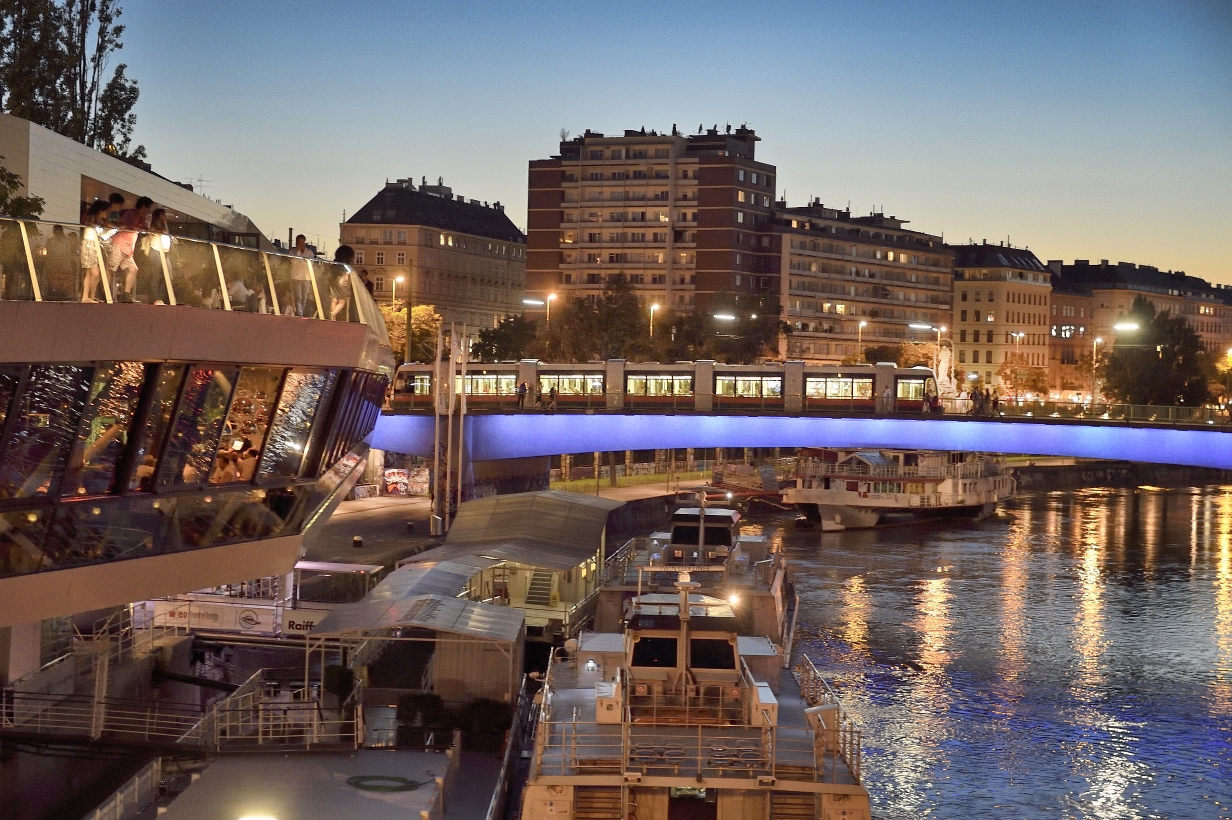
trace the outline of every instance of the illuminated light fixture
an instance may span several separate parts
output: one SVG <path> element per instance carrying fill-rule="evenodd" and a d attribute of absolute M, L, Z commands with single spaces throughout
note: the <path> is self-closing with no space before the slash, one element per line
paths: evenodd
<path fill-rule="evenodd" d="M 244 816 L 237 819 L 239 820 L 277 820 L 277 818 L 270 815 L 246 815 Z"/>
<path fill-rule="evenodd" d="M 534 306 L 544 306 L 545 302 L 543 300 L 535 299 L 525 298 L 522 300 L 523 304 Z"/>
<path fill-rule="evenodd" d="M 713 318 L 720 321 L 733 321 L 737 318 L 731 314 L 713 314 Z"/>
<path fill-rule="evenodd" d="M 758 316 L 757 314 L 752 314 L 751 313 L 750 318 L 755 320 L 756 318 L 757 320 Z"/>
<path fill-rule="evenodd" d="M 739 602 L 739 596 L 733 594 L 728 598 L 729 603 L 733 606 L 737 605 Z"/>
<path fill-rule="evenodd" d="M 726 495 L 727 500 L 732 500 L 733 498 L 733 493 L 731 492 L 727 492 Z"/>
<path fill-rule="evenodd" d="M 933 330 L 932 326 L 927 324 L 911 323 L 908 328 L 919 330 Z"/>
<path fill-rule="evenodd" d="M 1117 331 L 1135 331 L 1139 329 L 1139 324 L 1134 322 L 1122 322 L 1114 324 L 1113 329 Z"/>

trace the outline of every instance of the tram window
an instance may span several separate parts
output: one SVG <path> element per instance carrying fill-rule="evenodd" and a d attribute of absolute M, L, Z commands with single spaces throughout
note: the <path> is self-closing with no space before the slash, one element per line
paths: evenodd
<path fill-rule="evenodd" d="M 869 378 L 818 377 L 811 377 L 806 379 L 806 397 L 820 399 L 849 399 L 868 400 L 872 398 L 873 392 L 873 380 Z"/>
<path fill-rule="evenodd" d="M 603 375 L 541 375 L 539 380 L 541 394 L 548 394 L 552 388 L 556 388 L 558 396 L 602 395 L 604 391 Z"/>
<path fill-rule="evenodd" d="M 700 669 L 718 669 L 729 670 L 736 669 L 734 647 L 727 639 L 696 639 L 690 639 L 690 667 Z"/>
<path fill-rule="evenodd" d="M 466 379 L 467 394 L 473 396 L 484 396 L 499 395 L 504 396 L 516 394 L 516 376 L 511 373 L 501 373 L 499 374 L 467 374 Z M 457 388 L 461 388 L 461 377 L 457 377 Z"/>
<path fill-rule="evenodd" d="M 717 376 L 715 382 L 715 395 L 722 396 L 748 398 L 780 398 L 782 394 L 782 377 L 773 377 Z"/>
<path fill-rule="evenodd" d="M 398 374 L 395 381 L 394 392 L 413 395 L 429 395 L 431 391 L 431 374 L 408 374 Z"/>
<path fill-rule="evenodd" d="M 671 668 L 677 666 L 677 639 L 673 637 L 641 637 L 634 645 L 633 651 L 632 666 L 640 667 Z"/>
<path fill-rule="evenodd" d="M 693 377 L 685 375 L 627 375 L 626 380 L 626 394 L 636 396 L 693 396 Z"/>
<path fill-rule="evenodd" d="M 898 379 L 897 386 L 897 399 L 923 400 L 925 391 L 925 381 L 922 379 L 904 379 Z"/>

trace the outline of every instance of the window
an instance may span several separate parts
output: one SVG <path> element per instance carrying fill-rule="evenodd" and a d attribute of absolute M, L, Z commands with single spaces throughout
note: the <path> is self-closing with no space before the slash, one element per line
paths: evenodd
<path fill-rule="evenodd" d="M 397 240 L 398 244 L 407 244 L 407 230 L 397 230 Z"/>
<path fill-rule="evenodd" d="M 517 378 L 515 373 L 504 373 L 492 374 L 481 373 L 477 374 L 466 374 L 466 391 L 468 395 L 479 396 L 506 396 L 515 395 L 517 391 Z M 455 389 L 459 389 L 461 385 L 461 376 L 456 376 L 455 381 Z"/>
<path fill-rule="evenodd" d="M 365 251 L 361 250 L 357 250 L 355 253 L 355 264 L 360 265 L 365 264 Z"/>
<path fill-rule="evenodd" d="M 379 265 L 383 265 L 385 262 L 385 253 L 382 251 L 378 251 L 374 253 L 374 258 L 375 264 Z"/>
<path fill-rule="evenodd" d="M 745 213 L 738 211 L 737 213 L 737 217 L 736 221 L 739 223 L 744 223 L 745 219 Z"/>
<path fill-rule="evenodd" d="M 597 150 L 590 150 L 588 153 L 588 158 L 594 160 L 602 160 L 604 157 L 603 151 L 601 149 Z"/>
<path fill-rule="evenodd" d="M 737 179 L 742 182 L 745 181 L 745 171 L 742 169 L 737 169 Z"/>
<path fill-rule="evenodd" d="M 628 374 L 626 378 L 626 394 L 634 396 L 693 396 L 693 377 L 689 375 L 663 374 Z"/>
<path fill-rule="evenodd" d="M 592 395 L 599 396 L 604 394 L 604 377 L 600 375 L 547 375 L 541 374 L 539 378 L 541 394 L 547 394 L 555 386 L 558 396 L 579 396 Z"/>
<path fill-rule="evenodd" d="M 972 353 L 972 363 L 980 363 L 980 351 L 975 349 Z"/>
<path fill-rule="evenodd" d="M 966 350 L 959 350 L 958 355 L 958 359 L 959 363 L 966 363 Z"/>
<path fill-rule="evenodd" d="M 897 381 L 896 391 L 898 399 L 915 400 L 923 400 L 925 391 L 925 379 L 899 378 Z"/>
<path fill-rule="evenodd" d="M 737 193 L 737 201 L 741 203 L 746 202 L 746 192 L 740 189 Z"/>
<path fill-rule="evenodd" d="M 715 376 L 715 395 L 740 398 L 769 398 L 778 399 L 782 397 L 782 378 L 777 376 L 772 377 L 754 376 Z"/>
<path fill-rule="evenodd" d="M 962 342 L 967 342 L 967 330 L 963 329 L 959 333 L 960 336 L 959 341 Z"/>
<path fill-rule="evenodd" d="M 967 311 L 963 309 L 960 313 L 960 321 L 965 322 L 967 321 Z"/>
<path fill-rule="evenodd" d="M 396 265 L 406 265 L 406 256 L 405 252 L 398 252 L 396 255 Z"/>
<path fill-rule="evenodd" d="M 352 237 L 353 244 L 365 244 L 366 238 L 363 233 L 357 233 Z"/>
<path fill-rule="evenodd" d="M 806 379 L 805 392 L 807 398 L 816 399 L 847 399 L 868 400 L 872 398 L 873 392 L 873 378 L 854 378 L 838 376 L 839 377 L 810 377 Z"/>
<path fill-rule="evenodd" d="M 393 241 L 393 230 L 383 230 L 383 241 L 387 244 Z"/>

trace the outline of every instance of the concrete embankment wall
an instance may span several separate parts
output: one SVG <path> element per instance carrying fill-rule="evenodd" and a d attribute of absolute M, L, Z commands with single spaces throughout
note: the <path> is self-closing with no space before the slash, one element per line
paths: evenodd
<path fill-rule="evenodd" d="M 1105 486 L 1112 487 L 1135 486 L 1143 484 L 1162 485 L 1204 484 L 1226 482 L 1232 483 L 1232 471 L 1123 461 L 1101 461 L 1064 465 L 1052 465 L 1015 467 L 1011 469 L 1019 492 Z"/>

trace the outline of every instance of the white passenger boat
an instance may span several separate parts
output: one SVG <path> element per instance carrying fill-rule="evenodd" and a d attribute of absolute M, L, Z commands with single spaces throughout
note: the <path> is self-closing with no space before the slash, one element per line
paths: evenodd
<path fill-rule="evenodd" d="M 671 534 L 658 534 L 611 561 L 595 620 L 598 632 L 584 633 L 553 656 L 538 702 L 538 716 L 520 816 L 526 820 L 628 820 L 815 818 L 869 820 L 869 794 L 860 781 L 860 733 L 848 719 L 833 692 L 806 658 L 787 670 L 795 608 L 784 555 L 769 551 L 765 538 L 736 535 L 737 511 L 691 508 L 677 511 Z"/>
<path fill-rule="evenodd" d="M 982 453 L 908 450 L 852 450 L 802 450 L 797 462 L 795 485 L 782 491 L 783 502 L 794 506 L 806 521 L 827 531 L 902 524 L 934 518 L 953 517 L 979 518 L 994 513 L 997 504 L 1014 496 L 1015 482 L 996 458 Z"/>

